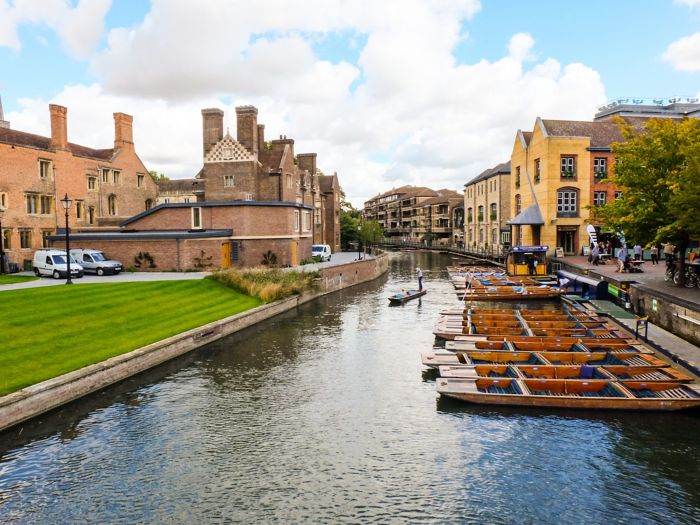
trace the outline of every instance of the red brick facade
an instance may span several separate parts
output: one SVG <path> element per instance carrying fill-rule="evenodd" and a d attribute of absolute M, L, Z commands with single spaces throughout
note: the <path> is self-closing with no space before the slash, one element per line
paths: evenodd
<path fill-rule="evenodd" d="M 67 108 L 51 104 L 51 137 L 46 137 L 0 127 L 0 207 L 4 208 L 2 223 L 5 253 L 9 262 L 16 263 L 21 267 L 32 260 L 34 251 L 45 244 L 43 237 L 65 226 L 65 213 L 60 201 L 66 193 L 73 202 L 69 212 L 69 224 L 72 229 L 95 227 L 118 223 L 155 204 L 157 189 L 147 170 L 135 152 L 132 133 L 132 117 L 121 113 L 114 113 L 115 131 L 114 148 L 94 149 L 69 142 Z"/>

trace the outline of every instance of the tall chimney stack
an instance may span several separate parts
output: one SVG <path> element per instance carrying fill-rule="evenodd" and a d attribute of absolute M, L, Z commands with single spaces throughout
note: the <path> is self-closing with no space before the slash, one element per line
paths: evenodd
<path fill-rule="evenodd" d="M 224 114 L 222 110 L 215 108 L 201 109 L 203 120 L 203 154 L 205 157 L 215 144 L 219 142 L 223 137 L 223 118 Z"/>
<path fill-rule="evenodd" d="M 259 124 L 257 125 L 258 137 L 258 151 L 262 151 L 265 147 L 265 143 L 264 134 L 265 125 L 263 124 Z"/>
<path fill-rule="evenodd" d="M 51 123 L 51 147 L 55 149 L 66 150 L 68 146 L 67 133 L 67 108 L 59 105 L 49 104 Z"/>
<path fill-rule="evenodd" d="M 297 155 L 298 165 L 301 170 L 305 170 L 309 172 L 312 176 L 316 174 L 316 169 L 317 153 L 303 153 Z"/>
<path fill-rule="evenodd" d="M 134 146 L 133 139 L 133 117 L 123 113 L 113 113 L 115 129 L 114 149 L 133 150 Z"/>
<path fill-rule="evenodd" d="M 236 107 L 237 121 L 237 141 L 242 145 L 257 159 L 258 155 L 258 135 L 257 116 L 258 110 L 253 106 L 241 106 Z"/>

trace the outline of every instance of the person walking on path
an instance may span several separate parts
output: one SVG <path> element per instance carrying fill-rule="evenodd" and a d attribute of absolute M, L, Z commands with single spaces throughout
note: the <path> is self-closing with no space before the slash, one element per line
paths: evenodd
<path fill-rule="evenodd" d="M 618 267 L 615 272 L 623 273 L 625 268 L 625 263 L 627 256 L 627 247 L 623 244 L 619 249 L 617 257 L 618 261 Z"/>
<path fill-rule="evenodd" d="M 670 243 L 662 243 L 664 256 L 667 262 L 668 263 L 674 259 L 675 245 L 669 242 Z"/>
<path fill-rule="evenodd" d="M 634 245 L 633 249 L 634 259 L 640 261 L 642 258 L 642 249 L 639 243 L 638 242 Z"/>
<path fill-rule="evenodd" d="M 592 248 L 591 255 L 591 261 L 593 265 L 598 265 L 599 261 L 600 249 L 598 245 L 594 243 L 593 250 Z"/>
<path fill-rule="evenodd" d="M 422 291 L 423 286 L 422 285 L 423 278 L 423 274 L 420 268 L 418 267 L 416 268 L 418 280 L 418 291 Z"/>
<path fill-rule="evenodd" d="M 652 265 L 658 265 L 659 261 L 658 255 L 659 251 L 658 247 L 656 244 L 652 244 L 650 250 L 650 254 Z"/>

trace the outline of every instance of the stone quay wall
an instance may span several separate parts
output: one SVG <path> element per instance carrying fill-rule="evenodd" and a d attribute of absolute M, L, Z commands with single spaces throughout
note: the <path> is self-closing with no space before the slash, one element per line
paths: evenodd
<path fill-rule="evenodd" d="M 629 290 L 631 302 L 637 315 L 648 316 L 650 322 L 700 347 L 700 311 L 697 304 L 692 303 L 640 284 L 633 284 Z"/>
<path fill-rule="evenodd" d="M 0 431 L 4 430 L 85 396 L 182 355 L 204 345 L 304 304 L 327 294 L 378 278 L 388 270 L 389 258 L 385 253 L 373 258 L 320 269 L 319 291 L 277 301 L 188 331 L 110 359 L 23 389 L 0 398 Z"/>

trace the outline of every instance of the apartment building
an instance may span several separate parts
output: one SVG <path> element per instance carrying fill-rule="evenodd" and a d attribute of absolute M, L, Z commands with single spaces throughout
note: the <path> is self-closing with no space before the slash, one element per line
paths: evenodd
<path fill-rule="evenodd" d="M 510 228 L 507 222 L 510 218 L 510 197 L 511 193 L 510 182 L 510 162 L 504 162 L 482 172 L 464 186 L 464 210 L 466 215 L 464 237 L 466 247 L 479 250 L 492 250 L 501 251 L 510 248 Z"/>

